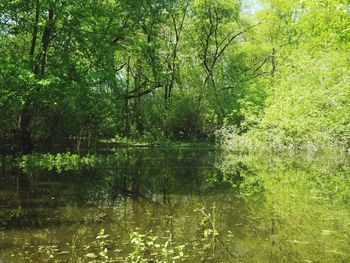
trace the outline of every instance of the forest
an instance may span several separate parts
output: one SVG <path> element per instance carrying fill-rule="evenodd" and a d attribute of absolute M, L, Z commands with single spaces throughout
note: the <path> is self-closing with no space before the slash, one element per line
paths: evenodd
<path fill-rule="evenodd" d="M 345 0 L 268 0 L 250 4 L 246 1 L 200 0 L 146 0 L 53 1 L 49 0 L 19 1 L 2 0 L 0 4 L 0 108 L 1 112 L 0 127 L 1 150 L 7 152 L 30 152 L 37 147 L 49 149 L 59 146 L 68 146 L 75 150 L 82 146 L 94 149 L 103 141 L 115 141 L 126 139 L 151 141 L 174 140 L 201 141 L 214 139 L 220 134 L 257 144 L 263 142 L 276 147 L 311 148 L 329 146 L 348 148 L 350 135 L 349 48 L 350 28 L 349 3 Z"/>
<path fill-rule="evenodd" d="M 231 263 L 350 262 L 350 0 L 0 0 L 0 263 L 54 262 L 93 263 Z"/>

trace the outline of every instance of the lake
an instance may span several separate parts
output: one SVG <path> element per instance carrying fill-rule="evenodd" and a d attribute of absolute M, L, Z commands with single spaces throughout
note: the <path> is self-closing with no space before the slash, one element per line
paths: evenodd
<path fill-rule="evenodd" d="M 350 262 L 350 157 L 340 153 L 310 155 L 302 154 L 237 154 L 225 152 L 214 146 L 151 148 L 125 148 L 109 153 L 79 155 L 67 153 L 57 154 L 34 154 L 18 157 L 0 156 L 0 262 L 214 262 Z"/>

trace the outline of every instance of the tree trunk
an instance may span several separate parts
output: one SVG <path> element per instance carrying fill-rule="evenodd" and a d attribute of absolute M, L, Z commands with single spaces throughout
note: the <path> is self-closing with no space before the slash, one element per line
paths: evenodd
<path fill-rule="evenodd" d="M 40 73 L 43 77 L 45 73 L 46 63 L 47 52 L 51 36 L 53 20 L 54 13 L 52 8 L 49 11 L 47 23 L 44 29 L 43 35 L 42 38 L 42 49 L 43 49 L 40 62 L 41 66 L 41 67 Z"/>
<path fill-rule="evenodd" d="M 35 25 L 34 23 L 32 38 L 30 52 L 29 52 L 31 63 L 30 67 L 34 70 L 33 68 L 34 64 L 34 56 L 36 47 L 38 28 L 40 12 L 40 1 L 38 0 L 36 0 L 36 5 L 35 10 L 36 8 L 35 15 Z"/>
<path fill-rule="evenodd" d="M 130 64 L 130 58 L 129 56 L 127 63 L 127 69 L 126 84 L 126 88 L 124 100 L 124 135 L 125 137 L 129 137 L 131 128 L 130 127 L 130 120 L 129 103 L 129 98 L 127 98 L 127 95 L 129 91 L 130 83 L 130 69 L 131 71 Z"/>
<path fill-rule="evenodd" d="M 20 151 L 24 153 L 30 153 L 33 148 L 33 144 L 31 136 L 30 126 L 31 116 L 31 108 L 30 110 L 31 103 L 28 99 L 23 106 L 18 122 L 19 144 Z M 35 0 L 35 21 L 34 23 L 31 44 L 29 54 L 30 58 L 30 62 L 29 66 L 32 70 L 35 75 L 36 73 L 36 68 L 34 60 L 36 47 L 37 43 L 38 28 L 40 13 L 40 0 Z"/>
<path fill-rule="evenodd" d="M 130 121 L 129 114 L 130 116 L 129 109 L 129 100 L 128 98 L 124 98 L 124 135 L 125 137 L 129 137 L 130 135 Z"/>
<path fill-rule="evenodd" d="M 143 135 L 144 133 L 144 125 L 142 115 L 142 111 L 141 98 L 137 98 L 135 102 L 136 104 L 136 128 L 140 135 Z"/>
<path fill-rule="evenodd" d="M 52 27 L 53 19 L 53 9 L 50 9 L 49 12 L 46 26 L 45 26 L 42 37 L 42 53 L 39 58 L 39 61 L 35 62 L 34 60 L 37 41 L 38 27 L 40 11 L 40 0 L 36 0 L 35 23 L 34 22 L 33 32 L 30 50 L 29 54 L 31 61 L 30 66 L 37 77 L 44 76 L 45 73 L 47 52 L 51 36 Z M 31 99 L 27 99 L 24 104 L 19 118 L 18 125 L 19 132 L 20 136 L 20 148 L 23 153 L 30 153 L 33 149 L 33 143 L 31 135 L 30 124 L 32 117 L 32 110 L 33 102 Z M 34 62 L 36 66 L 32 66 Z"/>
<path fill-rule="evenodd" d="M 272 65 L 271 75 L 273 76 L 275 75 L 276 67 L 276 63 L 275 58 L 276 54 L 276 50 L 277 49 L 273 48 L 272 51 L 271 59 Z"/>
<path fill-rule="evenodd" d="M 18 126 L 20 133 L 20 148 L 23 153 L 29 153 L 33 150 L 33 145 L 31 136 L 30 125 L 31 115 L 29 105 L 24 105 L 24 106 L 21 113 Z"/>

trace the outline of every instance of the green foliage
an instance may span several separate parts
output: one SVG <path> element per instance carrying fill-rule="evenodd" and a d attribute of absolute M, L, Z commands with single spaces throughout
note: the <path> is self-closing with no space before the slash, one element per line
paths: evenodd
<path fill-rule="evenodd" d="M 128 255 L 126 259 L 130 262 L 144 262 L 144 263 L 152 261 L 153 262 L 163 263 L 170 262 L 179 262 L 184 261 L 185 257 L 184 252 L 185 245 L 174 245 L 171 236 L 163 240 L 159 240 L 160 238 L 156 236 L 146 235 L 141 234 L 137 232 L 133 232 L 130 238 L 130 242 L 133 247 L 133 251 Z"/>
<path fill-rule="evenodd" d="M 349 95 L 348 91 L 349 73 L 349 3 L 344 0 L 302 0 L 294 1 L 264 0 L 254 13 L 246 13 L 240 1 L 205 0 L 149 1 L 87 1 L 75 0 L 69 3 L 46 1 L 1 1 L 0 30 L 0 106 L 2 117 L 0 121 L 1 150 L 16 152 L 30 150 L 32 144 L 51 150 L 58 146 L 68 146 L 78 152 L 83 148 L 95 150 L 99 141 L 125 136 L 134 140 L 146 138 L 161 139 L 194 139 L 211 138 L 222 126 L 230 126 L 247 141 L 263 141 L 284 148 L 320 147 L 324 145 L 347 148 L 349 144 Z"/>
<path fill-rule="evenodd" d="M 350 108 L 349 77 L 348 44 L 347 40 L 349 17 L 347 16 L 349 5 L 342 1 L 311 1 L 266 1 L 269 6 L 268 10 L 262 10 L 257 16 L 266 17 L 267 22 L 257 33 L 254 41 L 274 50 L 272 57 L 273 69 L 271 76 L 264 76 L 250 86 L 251 91 L 247 93 L 251 101 L 245 101 L 241 108 L 243 121 L 240 127 L 235 127 L 232 134 L 225 127 L 221 133 L 228 148 L 255 150 L 264 148 L 277 149 L 294 149 L 317 150 L 329 147 L 349 148 L 350 128 L 349 112 Z M 259 97 L 251 97 L 257 86 L 261 89 Z"/>
<path fill-rule="evenodd" d="M 79 152 L 82 147 L 94 149 L 100 139 L 110 139 L 116 136 L 138 138 L 146 137 L 191 139 L 211 137 L 216 129 L 225 122 L 239 126 L 243 120 L 240 100 L 250 97 L 247 83 L 250 75 L 258 69 L 249 67 L 250 62 L 265 56 L 264 52 L 257 52 L 252 55 L 244 48 L 246 40 L 232 35 L 243 36 L 249 32 L 249 24 L 242 15 L 239 1 L 192 1 L 188 0 L 168 1 L 98 1 L 84 1 L 76 0 L 69 3 L 46 1 L 19 1 L 13 2 L 1 1 L 0 31 L 1 37 L 0 54 L 0 107 L 2 115 L 0 130 L 3 150 L 17 152 L 29 147 L 31 143 L 50 150 L 58 146 L 69 146 Z M 207 49 L 202 45 L 208 40 Z M 240 85 L 233 85 L 238 78 Z M 213 63 L 209 70 L 204 68 Z"/>
<path fill-rule="evenodd" d="M 347 72 L 348 62 L 346 58 L 348 52 L 342 51 L 322 51 L 315 54 L 310 54 L 304 51 L 298 51 L 298 53 L 293 55 L 285 63 L 287 65 L 281 68 L 274 88 L 271 93 L 265 115 L 261 123 L 262 129 L 266 129 L 266 133 L 273 134 L 278 137 L 283 145 L 289 145 L 302 146 L 306 143 L 315 145 L 336 146 L 347 147 L 348 140 L 350 135 L 350 120 L 348 112 L 350 111 L 349 82 L 349 76 Z"/>
<path fill-rule="evenodd" d="M 19 157 L 15 160 L 18 166 L 25 174 L 30 175 L 38 175 L 42 170 L 50 171 L 54 171 L 60 174 L 66 171 L 75 171 L 83 167 L 94 167 L 98 161 L 98 156 L 94 155 L 81 156 L 77 154 L 72 154 L 68 152 L 67 153 L 49 154 L 51 153 L 43 154 L 39 154 L 23 155 Z"/>

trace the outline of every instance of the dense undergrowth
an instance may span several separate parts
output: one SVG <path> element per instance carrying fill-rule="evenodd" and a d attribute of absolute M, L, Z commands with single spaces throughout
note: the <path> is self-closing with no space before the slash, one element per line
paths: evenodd
<path fill-rule="evenodd" d="M 71 3 L 55 2 L 0 1 L 0 111 L 0 152 L 29 152 L 39 146 L 49 150 L 58 146 L 68 146 L 78 151 L 83 146 L 94 149 L 99 142 L 114 139 L 135 141 L 196 140 L 213 139 L 217 130 L 229 131 L 237 144 L 264 145 L 271 148 L 316 149 L 327 147 L 349 148 L 350 133 L 349 52 L 349 2 L 344 0 L 299 0 L 295 1 L 265 0 L 249 6 L 245 1 L 200 0 L 150 1 L 139 3 L 132 1 L 100 1 L 97 6 L 94 1 L 76 1 Z"/>

